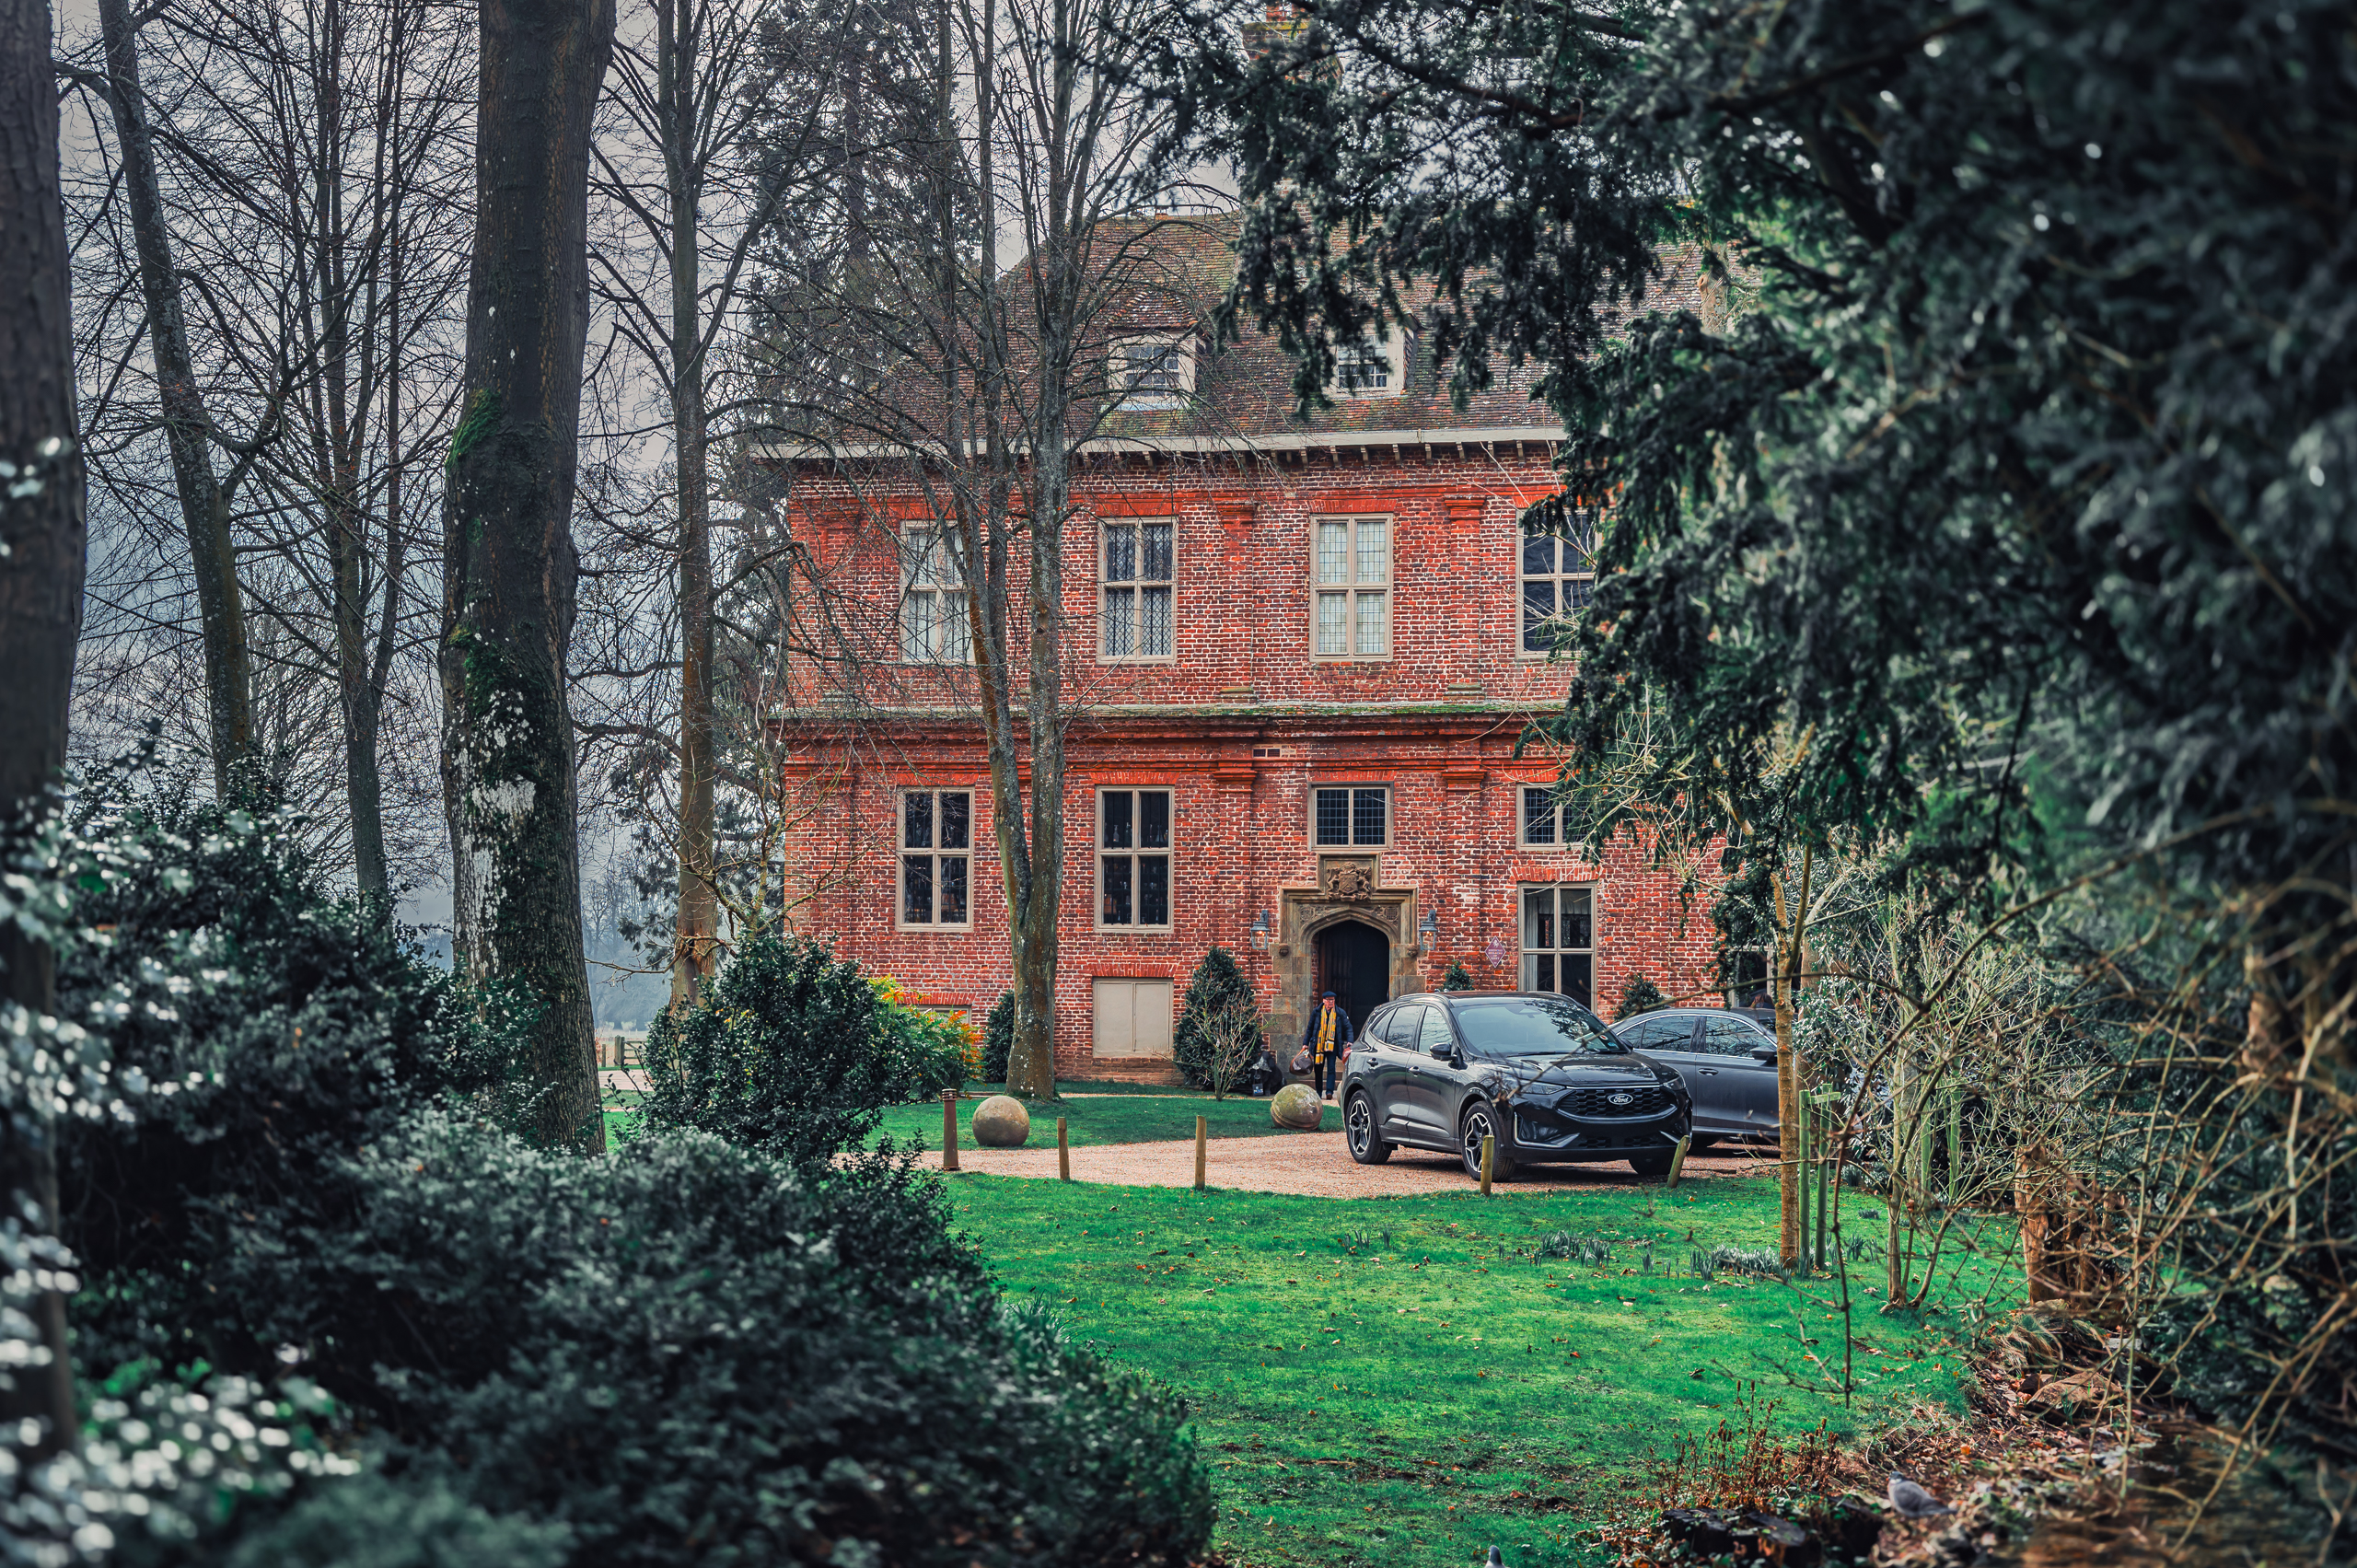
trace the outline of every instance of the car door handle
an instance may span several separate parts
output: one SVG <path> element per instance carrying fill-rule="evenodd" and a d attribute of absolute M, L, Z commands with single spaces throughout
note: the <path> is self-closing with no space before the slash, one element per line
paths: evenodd
<path fill-rule="evenodd" d="M 1708 1076 L 1718 1075 L 1719 1070 L 1713 1067 L 1706 1067 L 1700 1070 L 1700 1075 Z"/>

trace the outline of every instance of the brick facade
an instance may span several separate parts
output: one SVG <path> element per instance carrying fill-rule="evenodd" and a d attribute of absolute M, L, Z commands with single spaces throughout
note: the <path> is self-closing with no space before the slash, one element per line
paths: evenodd
<path fill-rule="evenodd" d="M 1700 867 L 1652 867 L 1637 847 L 1616 844 L 1600 865 L 1520 843 L 1521 785 L 1552 778 L 1555 760 L 1515 748 L 1530 718 L 1560 702 L 1565 669 L 1521 647 L 1520 514 L 1558 487 L 1545 412 L 1512 386 L 1456 412 L 1439 396 L 1368 399 L 1311 420 L 1234 417 L 1238 385 L 1260 399 L 1283 367 L 1243 356 L 1213 440 L 1160 427 L 1099 440 L 1078 468 L 1063 568 L 1070 722 L 1056 1035 L 1060 1077 L 1167 1077 L 1167 1058 L 1097 1055 L 1098 980 L 1168 979 L 1174 1003 L 1209 946 L 1236 952 L 1288 1048 L 1326 957 L 1383 951 L 1387 992 L 1436 987 L 1453 959 L 1484 986 L 1515 986 L 1522 970 L 1524 891 L 1560 885 L 1591 890 L 1593 998 L 1608 1016 L 1628 978 L 1642 971 L 1670 994 L 1702 992 L 1712 974 L 1713 939 Z M 985 1009 L 1008 984 L 1009 958 L 983 749 L 965 672 L 895 663 L 903 580 L 895 530 L 926 515 L 917 490 L 836 458 L 794 463 L 794 527 L 845 607 L 865 607 L 877 659 L 854 703 L 803 691 L 786 718 L 788 794 L 799 816 L 790 852 L 804 899 L 791 921 L 942 1005 Z M 1389 655 L 1353 662 L 1313 659 L 1313 541 L 1320 517 L 1386 519 Z M 1173 525 L 1172 646 L 1167 658 L 1127 662 L 1101 656 L 1099 552 L 1103 528 L 1149 518 Z M 971 790 L 970 925 L 958 930 L 911 928 L 900 916 L 901 791 Z M 1109 789 L 1170 792 L 1168 929 L 1105 926 L 1098 878 L 1099 794 Z M 1387 842 L 1375 849 L 1312 843 L 1311 792 L 1321 785 L 1387 790 Z"/>

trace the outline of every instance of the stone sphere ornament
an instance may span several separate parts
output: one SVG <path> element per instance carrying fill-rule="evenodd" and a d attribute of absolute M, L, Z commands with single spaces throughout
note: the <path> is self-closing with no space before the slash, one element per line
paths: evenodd
<path fill-rule="evenodd" d="M 1274 1125 L 1297 1130 L 1316 1130 L 1321 1123 L 1324 1106 L 1318 1096 L 1306 1085 L 1291 1085 L 1281 1089 L 1271 1100 L 1271 1116 Z"/>
<path fill-rule="evenodd" d="M 970 1121 L 971 1134 L 979 1144 L 990 1147 L 1021 1147 L 1027 1143 L 1030 1129 L 1028 1111 L 1020 1100 L 1004 1094 L 985 1098 L 973 1111 Z"/>

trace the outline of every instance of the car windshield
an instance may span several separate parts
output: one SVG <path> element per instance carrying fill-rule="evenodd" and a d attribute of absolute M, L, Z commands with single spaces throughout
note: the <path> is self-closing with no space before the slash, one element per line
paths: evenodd
<path fill-rule="evenodd" d="M 1453 1008 L 1461 1034 L 1471 1048 L 1489 1055 L 1552 1057 L 1581 1053 L 1625 1054 L 1628 1051 L 1590 1011 L 1568 1000 L 1516 997 L 1458 1003 Z"/>

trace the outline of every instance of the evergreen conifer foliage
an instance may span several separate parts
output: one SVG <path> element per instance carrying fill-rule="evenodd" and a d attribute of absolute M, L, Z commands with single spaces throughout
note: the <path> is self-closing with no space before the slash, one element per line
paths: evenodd
<path fill-rule="evenodd" d="M 1216 945 L 1208 951 L 1190 981 L 1173 1043 L 1174 1062 L 1187 1084 L 1223 1094 L 1236 1090 L 1262 1048 L 1262 1028 L 1251 986 L 1230 951 Z"/>
<path fill-rule="evenodd" d="M 1282 26 L 1239 0 L 1173 0 L 1162 27 L 1135 41 L 1202 148 L 1237 158 L 1247 209 L 1232 309 L 1276 331 L 1303 354 L 1296 389 L 1315 401 L 1334 347 L 1376 317 L 1419 319 L 1459 392 L 1523 364 L 1568 431 L 1566 493 L 1526 522 L 1572 530 L 1587 497 L 1612 495 L 1596 543 L 1596 610 L 1564 629 L 1573 694 L 1556 733 L 1573 755 L 1565 824 L 1595 839 L 1642 824 L 1696 843 L 1759 813 L 1780 838 L 1902 846 L 1983 888 L 1991 866 L 2045 854 L 2027 781 L 2049 790 L 2076 849 L 2133 852 L 2184 833 L 2177 864 L 2245 888 L 2336 850 L 2357 770 L 2347 669 L 2357 608 L 2357 393 L 2346 300 L 2357 287 L 2357 38 L 2324 0 L 2247 12 L 2186 0 L 2091 8 L 2072 0 L 1879 0 L 1584 10 L 1420 0 L 1308 0 Z M 1702 267 L 1705 315 L 1653 311 L 1665 264 Z M 1652 715 L 1641 781 L 1593 776 Z"/>
<path fill-rule="evenodd" d="M 1164 26 L 1136 41 L 1200 145 L 1236 159 L 1246 210 L 1235 304 L 1301 351 L 1301 396 L 1315 401 L 1341 341 L 1376 318 L 1419 319 L 1460 391 L 1523 365 L 1566 429 L 1565 490 L 1524 520 L 1585 540 L 1602 495 L 1594 607 L 1561 629 L 1571 697 L 1549 734 L 1573 760 L 1562 792 L 1566 834 L 1592 845 L 1627 832 L 1666 853 L 1698 853 L 1741 828 L 1729 913 L 1812 854 L 1867 860 L 1939 916 L 2051 910 L 2084 875 L 2093 912 L 2068 942 L 2119 1007 L 2089 1029 L 2122 1068 L 2142 1054 L 2135 1021 L 2207 1043 L 2165 1086 L 2121 1079 L 2168 1130 L 2132 1180 L 2177 1228 L 2133 1239 L 2223 1291 L 2186 1331 L 2216 1352 L 2202 1399 L 2233 1418 L 2348 1452 L 2357 1330 L 2321 1305 L 2345 1293 L 2346 1186 L 2322 1179 L 2351 1138 L 2352 817 L 2357 817 L 2357 33 L 2332 0 L 2237 8 L 2194 0 L 1839 0 L 1580 8 L 1435 0 L 1302 0 L 1281 23 L 1239 0 L 1173 0 Z M 1702 268 L 1704 309 L 1661 313 L 1648 298 L 1667 264 Z M 2102 925 L 2133 899 L 2173 947 Z M 2261 1245 L 2231 1215 L 2299 1211 Z"/>
<path fill-rule="evenodd" d="M 1631 976 L 1624 987 L 1615 1022 L 1666 1006 L 1667 999 L 1647 976 L 1639 973 Z"/>
<path fill-rule="evenodd" d="M 1014 1039 L 1016 999 L 1012 991 L 1003 992 L 987 1015 L 984 1029 L 983 1061 L 981 1077 L 984 1083 L 1005 1084 Z"/>
<path fill-rule="evenodd" d="M 1461 960 L 1452 960 L 1445 975 L 1442 988 L 1443 992 L 1455 992 L 1473 989 L 1473 978 L 1464 966 Z"/>

